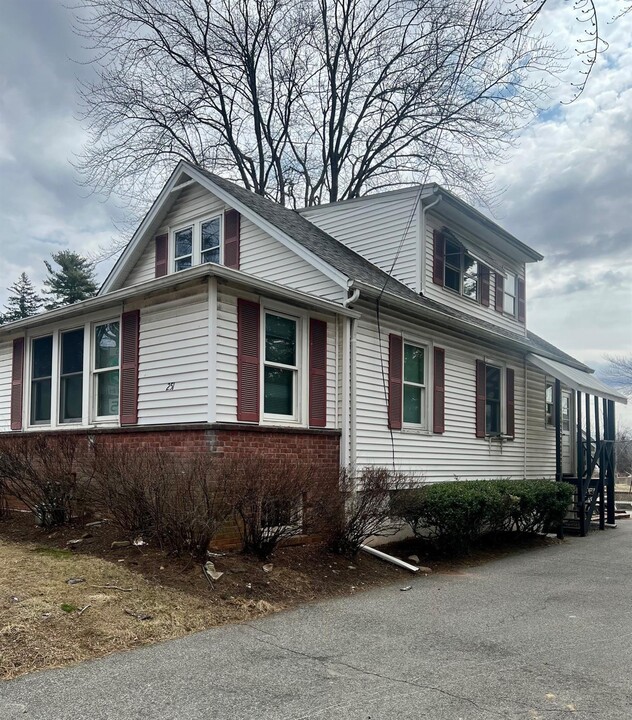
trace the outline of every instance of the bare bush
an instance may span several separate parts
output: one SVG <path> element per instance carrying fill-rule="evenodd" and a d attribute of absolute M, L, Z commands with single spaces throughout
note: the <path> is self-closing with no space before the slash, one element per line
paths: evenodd
<path fill-rule="evenodd" d="M 292 461 L 255 455 L 250 455 L 231 461 L 226 461 L 225 472 L 232 491 L 234 511 L 242 541 L 243 550 L 266 560 L 281 541 L 309 532 L 318 526 L 317 512 L 322 503 L 314 504 L 313 497 L 322 496 L 321 487 L 326 474 L 311 464 L 300 461 Z"/>
<path fill-rule="evenodd" d="M 84 437 L 74 434 L 53 435 L 39 434 L 0 438 L 0 477 L 6 484 L 8 492 L 36 515 L 39 525 L 48 528 L 68 523 L 82 503 L 84 493 L 90 479 L 90 474 L 79 460 L 78 455 L 79 446 L 84 441 Z"/>
<path fill-rule="evenodd" d="M 162 549 L 175 555 L 190 554 L 196 557 L 203 557 L 210 542 L 230 514 L 232 508 L 226 487 L 226 480 L 219 461 L 209 454 L 177 455 L 154 449 L 134 450 L 104 446 L 96 449 L 95 463 L 97 483 L 95 497 L 96 504 L 131 538 L 140 535 L 152 536 Z"/>
<path fill-rule="evenodd" d="M 387 537 L 401 530 L 402 522 L 391 517 L 391 498 L 393 493 L 408 487 L 409 481 L 404 475 L 382 467 L 366 467 L 357 478 L 346 470 L 341 471 L 338 500 L 330 505 L 329 523 L 330 543 L 333 550 L 342 554 L 355 555 L 368 538 L 376 536 Z"/>

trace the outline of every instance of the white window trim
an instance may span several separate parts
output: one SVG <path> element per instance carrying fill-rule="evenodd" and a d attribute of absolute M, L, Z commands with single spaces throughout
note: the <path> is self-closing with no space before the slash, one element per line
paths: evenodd
<path fill-rule="evenodd" d="M 56 361 L 59 331 L 49 330 L 45 332 L 39 332 L 28 337 L 25 344 L 27 349 L 24 367 L 28 374 L 26 385 L 26 403 L 23 407 L 23 413 L 26 412 L 26 422 L 23 423 L 27 428 L 38 429 L 47 429 L 57 427 L 57 417 L 55 412 L 59 381 L 56 377 L 56 371 L 60 364 Z M 52 337 L 51 360 L 51 405 L 50 420 L 47 422 L 33 422 L 31 402 L 32 402 L 33 374 L 33 344 L 36 340 L 48 337 Z"/>
<path fill-rule="evenodd" d="M 430 434 L 430 424 L 429 420 L 432 409 L 431 401 L 431 393 L 428 388 L 434 386 L 434 369 L 431 370 L 430 356 L 433 354 L 433 344 L 427 341 L 423 341 L 412 338 L 409 336 L 402 336 L 402 430 L 417 433 Z M 424 350 L 424 375 L 425 385 L 419 385 L 415 383 L 408 383 L 404 381 L 405 369 L 405 353 L 404 346 L 408 344 L 420 348 Z M 424 400 L 422 407 L 424 422 L 420 423 L 414 423 L 404 422 L 404 384 L 412 385 L 423 388 L 424 392 Z"/>
<path fill-rule="evenodd" d="M 546 377 L 544 383 L 544 425 L 547 430 L 555 430 L 555 380 L 549 377 Z M 547 408 L 546 391 L 549 384 L 552 386 L 552 395 L 553 417 L 553 421 L 550 425 L 547 421 Z"/>
<path fill-rule="evenodd" d="M 175 237 L 178 232 L 191 228 L 192 232 L 192 244 L 191 267 L 195 267 L 202 264 L 202 248 L 201 250 L 202 225 L 213 220 L 219 220 L 219 262 L 216 264 L 224 264 L 224 243 L 223 239 L 224 225 L 224 212 L 220 212 L 210 215 L 205 215 L 195 219 L 168 228 L 169 238 L 169 263 L 171 273 L 184 272 L 187 270 L 176 270 L 176 261 L 181 258 L 176 258 L 175 249 Z"/>
<path fill-rule="evenodd" d="M 503 289 L 503 314 L 512 318 L 517 318 L 517 287 L 518 277 L 517 273 L 507 271 L 504 278 Z M 508 311 L 506 308 L 506 301 L 507 297 L 512 298 L 513 302 L 513 312 Z M 509 277 L 513 277 L 513 294 L 507 291 L 507 281 Z"/>
<path fill-rule="evenodd" d="M 484 362 L 486 366 L 491 366 L 500 369 L 500 434 L 487 434 L 486 417 L 485 420 L 485 438 L 490 439 L 507 438 L 507 413 L 506 388 L 507 362 L 496 358 L 484 357 Z M 485 415 L 486 413 L 486 406 L 487 400 L 485 391 Z"/>
<path fill-rule="evenodd" d="M 57 423 L 61 427 L 81 425 L 84 421 L 85 415 L 85 405 L 86 385 L 90 386 L 86 381 L 85 367 L 86 349 L 86 329 L 84 324 L 70 328 L 60 329 L 58 332 L 58 369 L 59 369 L 57 381 L 58 387 L 58 400 L 56 409 L 57 417 Z M 62 345 L 61 338 L 65 333 L 74 332 L 79 330 L 83 331 L 83 364 L 81 373 L 82 381 L 82 417 L 78 419 L 66 420 L 62 420 L 61 415 L 61 409 L 62 395 L 61 397 L 62 376 L 61 372 L 62 368 Z M 77 376 L 80 373 L 72 373 Z M 89 353 L 89 345 L 88 347 L 88 355 Z"/>
<path fill-rule="evenodd" d="M 282 425 L 308 427 L 308 420 L 306 416 L 309 403 L 308 375 L 309 334 L 306 330 L 309 314 L 297 308 L 292 307 L 288 313 L 288 306 L 274 301 L 261 302 L 260 328 L 260 424 L 276 426 Z M 266 313 L 288 318 L 296 321 L 297 336 L 296 341 L 296 362 L 294 394 L 294 415 L 290 416 L 265 413 L 264 405 L 265 393 L 265 368 L 267 364 L 276 365 L 272 363 L 267 363 L 265 359 L 265 319 Z M 282 368 L 287 366 L 277 365 Z"/>
<path fill-rule="evenodd" d="M 101 416 L 97 414 L 98 410 L 97 384 L 96 375 L 118 370 L 119 374 L 119 411 L 120 409 L 120 393 L 121 371 L 121 316 L 103 320 L 95 321 L 90 324 L 90 376 L 89 389 L 92 408 L 91 411 L 91 420 L 93 424 L 107 423 L 111 423 L 119 420 L 120 412 L 113 415 L 107 415 Z M 96 369 L 96 328 L 103 325 L 111 324 L 114 323 L 119 323 L 119 333 L 118 364 L 116 368 L 112 367 Z"/>

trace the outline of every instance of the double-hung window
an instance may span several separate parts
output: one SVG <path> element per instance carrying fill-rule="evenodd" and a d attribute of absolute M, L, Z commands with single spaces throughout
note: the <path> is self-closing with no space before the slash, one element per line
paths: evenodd
<path fill-rule="evenodd" d="M 81 422 L 83 413 L 83 371 L 84 349 L 84 328 L 63 332 L 60 336 L 61 353 L 60 354 L 59 419 L 61 423 Z"/>
<path fill-rule="evenodd" d="M 120 326 L 118 321 L 96 325 L 94 329 L 94 356 L 93 375 L 94 381 L 95 413 L 97 418 L 117 416 L 119 412 L 119 379 L 120 345 L 119 332 Z"/>
<path fill-rule="evenodd" d="M 193 226 L 178 230 L 174 234 L 174 246 L 175 268 L 176 272 L 190 268 L 193 263 Z"/>
<path fill-rule="evenodd" d="M 53 340 L 53 336 L 50 335 L 33 339 L 31 346 L 31 411 L 30 420 L 31 424 L 49 424 L 51 420 L 52 380 Z"/>
<path fill-rule="evenodd" d="M 501 399 L 502 395 L 501 374 L 501 368 L 491 365 L 485 365 L 485 431 L 486 435 L 499 435 L 502 433 L 501 417 Z"/>
<path fill-rule="evenodd" d="M 445 242 L 444 287 L 478 302 L 479 292 L 479 262 L 467 253 L 461 244 L 447 236 Z"/>
<path fill-rule="evenodd" d="M 545 408 L 546 426 L 555 426 L 555 419 L 554 388 L 554 383 L 547 381 L 545 387 Z"/>
<path fill-rule="evenodd" d="M 220 217 L 200 223 L 200 237 L 201 259 L 202 264 L 211 262 L 216 263 L 220 263 L 220 252 L 221 248 L 220 237 Z"/>
<path fill-rule="evenodd" d="M 264 319 L 264 346 L 263 393 L 264 415 L 296 419 L 298 415 L 298 400 L 297 396 L 298 380 L 298 319 L 290 317 L 266 312 Z"/>
<path fill-rule="evenodd" d="M 404 343 L 403 402 L 403 423 L 424 427 L 426 422 L 426 415 L 425 352 L 424 348 L 412 344 Z"/>
<path fill-rule="evenodd" d="M 516 315 L 516 275 L 507 272 L 504 281 L 504 286 L 503 309 L 505 313 L 514 316 Z"/>

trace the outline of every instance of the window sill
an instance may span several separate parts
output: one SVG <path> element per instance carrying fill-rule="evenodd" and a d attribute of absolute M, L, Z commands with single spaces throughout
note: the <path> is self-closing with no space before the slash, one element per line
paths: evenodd
<path fill-rule="evenodd" d="M 418 435 L 430 435 L 432 434 L 428 428 L 424 427 L 417 427 L 409 425 L 402 425 L 401 432 L 405 434 Z"/>

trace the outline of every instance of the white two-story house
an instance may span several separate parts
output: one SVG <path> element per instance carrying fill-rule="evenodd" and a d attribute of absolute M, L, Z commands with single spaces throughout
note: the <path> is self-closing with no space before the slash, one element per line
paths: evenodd
<path fill-rule="evenodd" d="M 118 442 L 227 453 L 262 451 L 310 458 L 329 466 L 391 466 L 427 481 L 500 477 L 529 478 L 578 476 L 590 466 L 590 453 L 583 446 L 599 420 L 599 441 L 614 431 L 614 402 L 626 399 L 596 379 L 589 368 L 526 329 L 525 266 L 543 257 L 446 190 L 432 183 L 294 212 L 190 164 L 180 162 L 95 298 L 0 327 L 0 432 L 19 433 L 77 431 L 109 435 Z"/>

